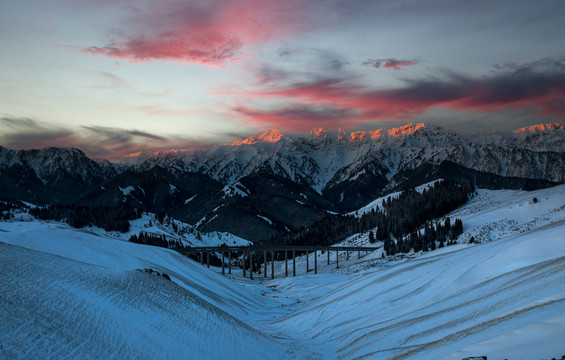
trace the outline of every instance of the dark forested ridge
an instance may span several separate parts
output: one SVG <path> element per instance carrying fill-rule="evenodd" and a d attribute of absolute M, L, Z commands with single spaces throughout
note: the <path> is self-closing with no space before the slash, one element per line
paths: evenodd
<path fill-rule="evenodd" d="M 302 245 L 330 245 L 338 242 L 352 235 L 376 229 L 376 233 L 372 234 L 371 239 L 390 242 L 392 238 L 399 239 L 398 246 L 389 246 L 391 254 L 404 250 L 409 246 L 413 249 L 424 249 L 424 245 L 409 243 L 403 246 L 403 238 L 412 234 L 417 237 L 417 229 L 424 227 L 424 232 L 427 245 L 432 246 L 429 239 L 434 236 L 433 241 L 440 241 L 441 235 L 452 236 L 459 230 L 460 220 L 456 221 L 456 230 L 452 230 L 451 224 L 447 221 L 442 225 L 437 224 L 433 226 L 429 223 L 434 219 L 443 216 L 466 202 L 475 190 L 472 183 L 459 184 L 451 179 L 437 182 L 420 193 L 413 188 L 403 192 L 397 197 L 389 197 L 379 206 L 360 216 L 348 215 L 330 215 L 307 228 L 303 228 L 295 233 L 289 233 L 275 236 L 266 242 L 270 243 Z M 445 230 L 443 226 L 447 226 L 450 230 Z"/>
<path fill-rule="evenodd" d="M 397 196 L 387 197 L 380 205 L 360 215 L 348 215 L 330 214 L 309 226 L 272 237 L 262 243 L 282 245 L 330 245 L 342 241 L 348 237 L 360 233 L 370 232 L 369 236 L 370 242 L 383 241 L 386 253 L 390 255 L 412 251 L 426 251 L 452 244 L 458 235 L 462 233 L 462 223 L 460 219 L 455 219 L 453 224 L 449 218 L 441 222 L 434 220 L 445 215 L 466 202 L 474 191 L 474 186 L 468 182 L 460 184 L 452 180 L 443 180 L 437 182 L 420 192 L 413 188 L 403 191 Z M 62 205 L 58 204 L 28 209 L 29 213 L 39 219 L 63 221 L 76 228 L 95 226 L 111 231 L 128 232 L 130 227 L 129 221 L 140 217 L 143 210 L 127 206 L 94 206 Z M 142 233 L 131 237 L 131 242 L 167 247 L 180 246 L 175 242 L 171 243 L 168 239 Z M 9 218 L 10 210 L 14 205 L 4 203 L 1 216 Z M 164 212 L 157 212 L 156 221 L 162 222 L 166 216 Z"/>
<path fill-rule="evenodd" d="M 87 226 L 96 226 L 108 231 L 128 232 L 130 227 L 129 220 L 138 219 L 141 215 L 141 211 L 128 206 L 89 206 L 67 205 L 50 205 L 45 207 L 37 207 L 29 210 L 30 214 L 40 219 L 49 220 L 63 221 L 76 228 L 81 228 Z"/>

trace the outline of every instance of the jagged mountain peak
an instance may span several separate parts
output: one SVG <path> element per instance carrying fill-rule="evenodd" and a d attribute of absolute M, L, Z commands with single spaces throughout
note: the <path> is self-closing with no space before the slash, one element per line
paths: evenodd
<path fill-rule="evenodd" d="M 382 129 L 377 129 L 379 130 L 367 131 L 355 131 L 350 133 L 349 140 L 352 142 L 360 141 L 366 139 L 375 139 L 379 138 L 384 135 L 384 130 Z"/>
<path fill-rule="evenodd" d="M 523 127 L 514 131 L 514 133 L 531 133 L 548 131 L 553 130 L 565 130 L 564 126 L 558 123 L 549 123 L 547 124 L 540 124 L 534 125 L 527 127 Z"/>
<path fill-rule="evenodd" d="M 245 139 L 235 141 L 230 143 L 222 144 L 228 146 L 238 146 L 246 144 L 250 145 L 260 143 L 275 143 L 285 139 L 290 138 L 277 129 L 270 129 L 249 137 Z"/>
<path fill-rule="evenodd" d="M 309 134 L 317 136 L 324 137 L 334 133 L 337 134 L 347 135 L 347 130 L 342 128 L 337 128 L 336 130 L 332 130 L 327 128 L 314 128 L 309 131 Z"/>
<path fill-rule="evenodd" d="M 363 140 L 373 139 L 378 139 L 385 135 L 392 137 L 400 137 L 412 134 L 421 129 L 428 129 L 423 123 L 416 123 L 418 124 L 409 123 L 409 124 L 388 130 L 379 129 L 366 131 L 353 131 L 349 132 L 341 127 L 334 131 L 330 131 L 322 128 L 317 128 L 310 131 L 309 134 L 319 137 L 328 138 L 336 138 L 340 140 L 347 140 L 351 142 L 355 142 Z M 442 129 L 438 127 L 433 127 L 437 130 Z"/>
<path fill-rule="evenodd" d="M 411 134 L 420 129 L 425 129 L 426 127 L 423 123 L 419 123 L 415 125 L 413 123 L 409 123 L 409 124 L 396 128 L 391 129 L 387 131 L 388 135 L 391 136 L 403 136 Z"/>

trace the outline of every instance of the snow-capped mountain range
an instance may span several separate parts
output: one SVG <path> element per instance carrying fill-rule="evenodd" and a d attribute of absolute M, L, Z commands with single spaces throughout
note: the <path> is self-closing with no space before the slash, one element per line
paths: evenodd
<path fill-rule="evenodd" d="M 36 203 L 67 202 L 105 204 L 128 203 L 155 211 L 165 211 L 186 222 L 197 225 L 203 231 L 229 231 L 250 240 L 258 231 L 269 235 L 306 225 L 323 217 L 326 211 L 353 211 L 387 193 L 422 184 L 440 177 L 474 181 L 483 188 L 540 188 L 565 181 L 565 128 L 558 124 L 540 125 L 519 129 L 512 133 L 492 133 L 488 135 L 464 135 L 435 126 L 410 124 L 389 130 L 361 131 L 326 131 L 319 129 L 300 135 L 285 134 L 277 130 L 269 130 L 245 139 L 196 150 L 163 152 L 118 163 L 90 159 L 81 150 L 65 148 L 48 148 L 40 150 L 11 150 L 0 147 L 0 199 L 17 199 Z"/>
<path fill-rule="evenodd" d="M 450 161 L 475 170 L 506 176 L 542 179 L 558 182 L 564 182 L 565 132 L 563 126 L 556 124 L 540 125 L 520 129 L 511 134 L 494 133 L 483 137 L 465 136 L 435 126 L 427 127 L 422 123 L 415 125 L 411 124 L 389 130 L 359 131 L 349 133 L 341 129 L 335 132 L 326 132 L 321 129 L 312 130 L 308 135 L 286 135 L 277 130 L 269 130 L 245 139 L 213 147 L 206 151 L 164 152 L 133 166 L 138 169 L 146 170 L 158 165 L 165 168 L 204 173 L 224 184 L 234 183 L 242 177 L 266 169 L 273 173 L 297 182 L 303 182 L 320 192 L 338 183 L 358 176 L 367 171 L 384 176 L 389 180 L 400 171 L 413 169 L 426 163 L 438 164 L 444 161 Z"/>

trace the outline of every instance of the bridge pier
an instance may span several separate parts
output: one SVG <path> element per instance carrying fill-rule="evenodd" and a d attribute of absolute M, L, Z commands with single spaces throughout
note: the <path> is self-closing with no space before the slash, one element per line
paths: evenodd
<path fill-rule="evenodd" d="M 295 258 L 295 250 L 292 251 L 293 261 L 293 276 L 296 276 Z"/>
<path fill-rule="evenodd" d="M 274 279 L 274 272 L 275 262 L 274 251 L 271 251 L 271 258 L 272 256 L 271 263 L 271 279 Z"/>
<path fill-rule="evenodd" d="M 249 255 L 250 263 L 250 279 L 253 280 L 253 253 L 254 252 L 250 251 L 250 257 Z"/>
<path fill-rule="evenodd" d="M 266 279 L 267 275 L 267 252 L 265 251 L 263 251 L 264 255 L 263 259 L 264 261 L 264 276 Z"/>
<path fill-rule="evenodd" d="M 292 251 L 292 276 L 296 276 L 296 252 L 303 253 L 306 255 L 306 272 L 310 272 L 310 252 L 314 252 L 314 274 L 318 274 L 318 250 L 322 254 L 327 250 L 327 264 L 331 265 L 331 251 L 335 251 L 336 255 L 336 270 L 340 266 L 339 261 L 340 251 L 346 251 L 346 260 L 350 260 L 349 254 L 357 251 L 357 259 L 360 259 L 375 250 L 383 249 L 380 247 L 340 246 L 276 246 L 268 245 L 246 246 L 228 246 L 224 245 L 215 247 L 211 246 L 206 247 L 176 248 L 177 251 L 189 257 L 195 254 L 201 258 L 191 257 L 204 266 L 204 261 L 209 269 L 210 263 L 211 251 L 219 257 L 221 252 L 221 273 L 225 275 L 227 264 L 229 274 L 232 274 L 232 251 L 242 255 L 242 265 L 243 277 L 247 276 L 248 265 L 250 273 L 250 279 L 254 278 L 254 265 L 255 255 L 259 256 L 260 252 L 263 251 L 263 263 L 264 277 L 268 278 L 268 258 L 270 252 L 271 260 L 271 279 L 275 278 L 275 256 L 276 252 L 284 252 L 284 271 L 285 277 L 289 277 L 289 251 Z M 262 268 L 259 261 L 258 272 Z M 226 265 L 226 251 L 228 258 Z M 249 264 L 247 259 L 246 256 L 249 256 Z M 238 255 L 235 259 L 239 259 Z"/>
<path fill-rule="evenodd" d="M 314 266 L 315 264 L 314 269 L 316 275 L 317 273 L 317 252 L 318 251 L 314 250 Z"/>
<path fill-rule="evenodd" d="M 225 256 L 225 252 L 222 251 L 222 274 L 225 274 L 225 262 L 224 264 Z"/>
<path fill-rule="evenodd" d="M 288 277 L 288 265 L 287 250 L 284 251 L 285 257 L 285 277 Z"/>

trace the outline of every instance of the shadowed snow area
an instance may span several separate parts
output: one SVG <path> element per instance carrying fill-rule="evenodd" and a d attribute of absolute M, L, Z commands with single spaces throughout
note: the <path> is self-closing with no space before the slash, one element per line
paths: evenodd
<path fill-rule="evenodd" d="M 160 276 L 136 271 L 127 271 L 92 265 L 11 245 L 0 243 L 0 262 L 2 266 L 2 283 L 0 295 L 0 327 L 1 359 L 31 358 L 111 359 L 142 358 L 146 359 L 167 358 L 228 358 L 232 353 L 251 354 L 251 358 L 280 358 L 284 353 L 284 346 L 250 327 L 195 295 Z"/>
<path fill-rule="evenodd" d="M 253 281 L 241 277 L 241 270 L 236 268 L 231 276 L 221 276 L 217 268 L 209 269 L 171 250 L 130 243 L 96 231 L 77 230 L 60 223 L 33 221 L 0 221 L 0 359 L 41 358 L 67 359 L 120 358 L 160 359 L 461 359 L 467 356 L 487 355 L 489 359 L 538 360 L 565 355 L 563 336 L 565 332 L 565 184 L 557 187 L 532 192 L 479 190 L 475 198 L 449 215 L 463 219 L 464 233 L 459 240 L 467 240 L 472 236 L 483 244 L 457 244 L 423 254 L 411 254 L 405 259 L 381 259 L 381 249 L 363 258 L 340 258 L 340 270 L 335 270 L 334 255 L 330 265 L 325 265 L 327 254 L 318 254 L 319 275 L 305 274 L 305 255 L 297 259 L 298 276 L 282 278 L 284 261 L 275 264 L 277 279 L 269 280 L 258 274 Z M 169 275 L 173 281 L 135 269 L 150 268 Z M 353 240 L 368 244 L 368 234 L 360 234 Z M 314 254 L 310 254 L 311 269 Z"/>

